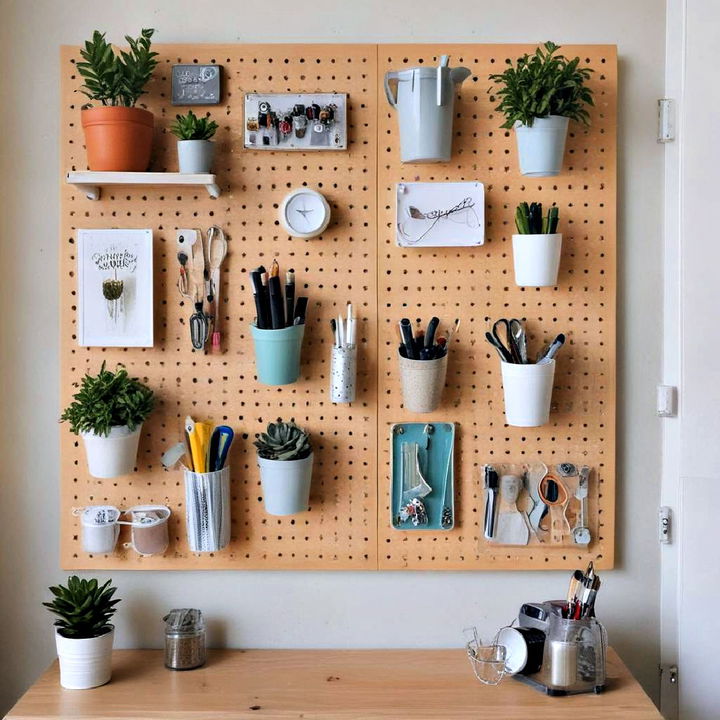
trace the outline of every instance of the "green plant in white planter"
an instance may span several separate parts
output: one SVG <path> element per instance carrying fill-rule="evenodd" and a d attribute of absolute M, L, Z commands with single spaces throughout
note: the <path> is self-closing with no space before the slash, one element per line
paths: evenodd
<path fill-rule="evenodd" d="M 53 601 L 42 604 L 58 617 L 54 624 L 56 628 L 56 644 L 60 667 L 60 682 L 63 687 L 71 689 L 87 689 L 103 685 L 110 680 L 112 668 L 111 661 L 114 633 L 114 627 L 110 622 L 121 599 L 113 599 L 116 589 L 108 579 L 101 587 L 96 579 L 87 580 L 73 575 L 68 580 L 67 587 L 60 585 L 49 588 L 54 597 Z"/>
<path fill-rule="evenodd" d="M 257 449 L 257 457 L 263 491 L 265 510 L 272 515 L 289 515 L 308 510 L 312 474 L 313 456 L 309 433 L 291 421 L 286 423 L 279 419 L 274 423 L 270 423 L 266 432 L 257 434 L 254 444 Z"/>
<path fill-rule="evenodd" d="M 543 218 L 543 204 L 522 202 L 516 209 L 515 220 L 517 231 L 513 236 L 513 257 L 516 284 L 520 286 L 540 287 L 556 285 L 561 255 L 562 235 L 557 230 L 559 219 L 559 209 L 553 205 Z"/>
<path fill-rule="evenodd" d="M 126 368 L 120 367 L 114 372 L 107 370 L 104 361 L 97 376 L 85 375 L 80 384 L 80 389 L 73 397 L 73 401 L 62 414 L 61 421 L 69 422 L 71 432 L 81 436 L 84 442 L 90 475 L 99 478 L 112 478 L 131 473 L 134 469 L 142 425 L 154 408 L 154 392 L 136 378 L 129 377 Z"/>
<path fill-rule="evenodd" d="M 214 144 L 211 139 L 215 134 L 218 127 L 217 123 L 210 119 L 209 114 L 203 117 L 198 117 L 190 109 L 186 115 L 177 115 L 170 129 L 172 133 L 178 138 L 178 154 L 179 172 L 184 173 L 209 173 L 211 170 L 214 151 Z"/>
<path fill-rule="evenodd" d="M 557 52 L 561 47 L 547 41 L 542 48 L 518 58 L 514 67 L 510 59 L 504 72 L 490 75 L 490 79 L 500 87 L 494 94 L 501 100 L 495 109 L 502 113 L 506 120 L 501 127 L 508 129 L 515 128 L 521 173 L 532 177 L 553 176 L 561 172 L 569 119 L 588 126 L 590 117 L 587 108 L 593 105 L 592 91 L 586 84 L 593 72 L 591 68 L 579 66 L 580 57 L 570 60 Z"/>

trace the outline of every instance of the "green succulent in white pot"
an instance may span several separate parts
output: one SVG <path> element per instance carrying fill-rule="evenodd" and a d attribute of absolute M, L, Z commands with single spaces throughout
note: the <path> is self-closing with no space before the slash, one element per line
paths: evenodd
<path fill-rule="evenodd" d="M 111 586 L 112 581 L 108 580 L 101 586 L 96 579 L 82 579 L 77 576 L 70 576 L 66 586 L 60 585 L 49 588 L 54 597 L 51 602 L 44 602 L 44 606 L 58 617 L 54 624 L 56 628 L 56 643 L 60 668 L 60 681 L 62 686 L 69 689 L 89 689 L 106 683 L 111 679 L 114 627 L 110 622 L 121 599 L 113 598 L 117 588 Z"/>
<path fill-rule="evenodd" d="M 580 66 L 580 57 L 570 60 L 558 52 L 560 46 L 548 41 L 533 53 L 518 58 L 514 64 L 508 59 L 508 67 L 501 73 L 490 75 L 490 80 L 499 87 L 488 90 L 499 100 L 496 110 L 504 115 L 505 121 L 500 127 L 515 130 L 521 174 L 533 177 L 555 176 L 561 172 L 569 121 L 573 120 L 583 125 L 589 125 L 590 116 L 587 108 L 593 105 L 592 90 L 587 85 L 593 69 Z"/>
<path fill-rule="evenodd" d="M 257 434 L 254 444 L 257 450 L 257 461 L 259 466 L 265 509 L 268 514 L 282 516 L 294 514 L 308 510 L 313 466 L 313 454 L 309 433 L 292 421 L 286 422 L 280 419 L 268 425 L 266 432 Z"/>
<path fill-rule="evenodd" d="M 170 129 L 171 133 L 179 139 L 177 144 L 179 173 L 210 173 L 214 154 L 214 144 L 212 140 L 218 127 L 217 123 L 210 119 L 209 115 L 197 117 L 190 109 L 186 115 L 177 115 Z"/>
<path fill-rule="evenodd" d="M 71 432 L 81 437 L 85 446 L 89 473 L 95 478 L 114 478 L 133 472 L 136 461 L 140 434 L 143 423 L 152 412 L 154 405 L 154 392 L 136 378 L 130 377 L 126 369 L 120 365 L 115 372 L 107 370 L 104 362 L 97 376 L 86 374 L 79 384 L 79 390 L 61 416 L 61 422 L 69 422 Z"/>

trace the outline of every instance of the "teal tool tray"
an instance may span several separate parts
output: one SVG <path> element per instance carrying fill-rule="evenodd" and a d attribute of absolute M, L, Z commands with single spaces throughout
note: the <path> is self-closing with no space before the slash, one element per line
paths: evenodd
<path fill-rule="evenodd" d="M 391 428 L 391 524 L 396 530 L 444 531 L 453 530 L 455 517 L 454 496 L 454 450 L 455 428 L 454 423 L 434 422 L 395 423 Z M 418 457 L 420 470 L 426 481 L 432 488 L 431 492 L 421 499 L 427 512 L 428 524 L 414 525 L 411 519 L 403 521 L 400 516 L 400 511 L 403 506 L 402 443 L 419 443 Z M 447 523 L 443 525 L 443 508 L 450 508 L 445 511 Z M 429 426 L 434 430 L 430 433 L 424 432 Z"/>

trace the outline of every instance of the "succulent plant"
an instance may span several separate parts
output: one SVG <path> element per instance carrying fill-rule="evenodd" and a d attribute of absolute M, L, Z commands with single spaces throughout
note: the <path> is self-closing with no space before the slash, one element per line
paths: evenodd
<path fill-rule="evenodd" d="M 543 212 L 542 203 L 531 203 L 523 202 L 518 205 L 515 215 L 515 222 L 519 234 L 552 234 L 556 232 L 559 220 L 559 211 L 557 207 L 553 206 L 549 208 L 547 215 L 543 219 Z"/>
<path fill-rule="evenodd" d="M 170 131 L 181 140 L 208 140 L 213 137 L 218 127 L 217 123 L 210 119 L 209 115 L 202 117 L 198 117 L 190 109 L 186 115 L 176 115 L 176 119 L 171 126 Z"/>
<path fill-rule="evenodd" d="M 69 422 L 71 431 L 76 434 L 83 432 L 91 432 L 97 435 L 108 436 L 113 426 L 127 426 L 131 432 L 150 415 L 154 405 L 154 395 L 152 390 L 135 378 L 129 377 L 126 368 L 120 367 L 114 372 L 107 370 L 103 361 L 99 374 L 95 376 L 85 375 L 80 384 L 80 391 L 73 396 L 73 402 L 66 408 L 60 420 Z"/>
<path fill-rule="evenodd" d="M 309 434 L 292 421 L 286 422 L 279 419 L 274 423 L 269 423 L 266 433 L 257 433 L 254 444 L 260 457 L 265 459 L 286 461 L 303 459 L 309 456 L 312 451 Z"/>
<path fill-rule="evenodd" d="M 52 586 L 49 589 L 55 597 L 52 602 L 43 603 L 51 612 L 59 616 L 54 625 L 59 628 L 59 633 L 64 637 L 77 639 L 98 637 L 113 629 L 110 620 L 116 611 L 116 606 L 120 599 L 112 599 L 117 587 L 111 587 L 112 580 L 108 580 L 100 587 L 96 579 L 85 580 L 77 576 L 70 576 L 66 587 L 62 585 Z"/>

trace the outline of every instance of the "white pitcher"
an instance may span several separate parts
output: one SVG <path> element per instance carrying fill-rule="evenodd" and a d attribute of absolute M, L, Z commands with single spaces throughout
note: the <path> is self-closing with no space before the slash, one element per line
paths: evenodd
<path fill-rule="evenodd" d="M 421 67 L 386 73 L 384 81 L 385 90 L 388 101 L 398 112 L 400 133 L 401 161 L 408 163 L 450 162 L 452 151 L 453 105 L 457 88 L 472 72 L 464 67 L 448 68 L 448 55 L 443 55 L 437 68 Z M 391 83 L 395 85 L 394 93 Z"/>

